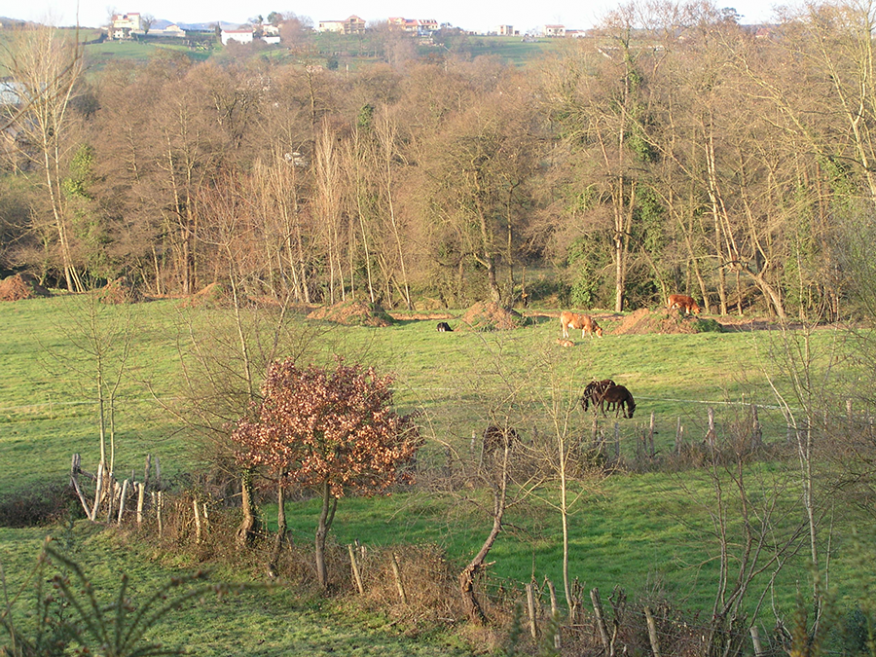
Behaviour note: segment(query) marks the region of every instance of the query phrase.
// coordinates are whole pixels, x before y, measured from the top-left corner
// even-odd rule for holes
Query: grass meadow
[[[787,428],[772,387],[793,401],[788,375],[776,354],[787,344],[781,332],[759,331],[666,335],[617,335],[612,332],[624,318],[605,316],[605,337],[592,339],[573,334],[574,348],[559,347],[560,326],[556,318],[535,314],[531,325],[512,331],[483,333],[465,330],[457,318],[449,318],[453,333],[436,333],[434,319],[406,319],[384,328],[332,325],[293,315],[284,322],[278,356],[293,354],[303,363],[329,363],[339,355],[393,374],[398,410],[416,414],[426,443],[418,463],[422,484],[386,497],[341,499],[331,539],[341,546],[357,541],[369,546],[436,545],[458,569],[474,555],[489,530],[484,490],[428,485],[432,474],[471,462],[471,435],[479,435],[487,424],[508,422],[519,429],[527,446],[561,437],[590,441],[594,422],[576,401],[590,379],[612,378],[632,390],[638,404],[634,419],[599,418],[597,432],[611,443],[618,434],[622,460],[641,462],[639,441],[655,416],[655,463],[668,462],[680,427],[686,444],[701,444],[707,434],[707,409],[714,409],[717,436],[732,436],[757,403],[765,443],[786,454]],[[167,408],[175,405],[185,370],[197,378],[194,355],[233,353],[231,314],[228,310],[188,308],[177,299],[122,306],[97,305],[87,296],[62,296],[0,304],[0,465],[0,497],[66,480],[72,453],[81,452],[84,470],[99,460],[96,391],[97,353],[102,358],[104,376],[118,380],[115,421],[116,472],[142,471],[146,453],[159,457],[164,477],[182,484],[204,464],[205,448]],[[718,544],[713,523],[716,489],[708,468],[644,468],[574,482],[570,524],[570,573],[588,588],[624,586],[631,598],[668,599],[677,607],[709,613],[718,587]],[[240,638],[221,624],[222,604],[247,609],[243,634],[266,636],[269,643],[238,648],[234,654],[419,654],[454,654],[458,647],[441,637],[423,647],[393,635],[352,628],[325,636],[323,603],[280,589],[246,591],[247,605],[227,602],[191,607],[181,618],[168,621],[167,638],[193,647],[197,654],[220,654]],[[124,570],[146,588],[192,563],[116,542],[111,536],[78,524],[46,529],[0,529],[0,562],[10,586],[23,580],[47,531],[66,542],[107,587]],[[533,578],[562,582],[562,550],[557,483],[545,482],[509,512],[506,527],[490,555],[488,588],[515,587]],[[876,553],[876,540],[850,509],[836,508],[830,584],[839,610],[849,610],[863,598],[872,576],[863,564]],[[799,478],[792,459],[751,463],[746,470],[749,486],[766,498],[778,490],[774,524],[778,536],[801,518]],[[788,615],[809,576],[803,553],[792,559],[772,586],[762,577],[756,590],[767,590],[770,604]],[[845,353],[843,334],[829,328],[812,332],[812,372],[822,373]],[[312,542],[319,504],[305,498],[286,505],[294,540]],[[267,501],[261,511],[269,526],[275,519],[276,508]],[[251,333],[252,344],[265,346]]]

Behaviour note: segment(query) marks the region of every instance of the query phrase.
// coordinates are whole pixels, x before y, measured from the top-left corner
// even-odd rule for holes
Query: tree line
[[[93,74],[76,42],[48,28],[20,30],[7,39],[3,55],[15,101],[6,100],[0,216],[2,268],[28,268],[45,281],[77,292],[123,276],[153,294],[190,294],[213,282],[232,284],[246,294],[284,296],[302,303],[334,303],[351,297],[408,309],[424,299],[457,308],[484,299],[506,304],[552,296],[564,304],[622,310],[662,303],[669,293],[689,292],[714,313],[741,313],[753,307],[780,317],[846,315],[856,244],[866,234],[876,196],[876,93],[873,70],[874,8],[854,3],[805,4],[757,30],[739,24],[737,14],[705,2],[624,4],[606,16],[594,37],[570,40],[554,53],[516,68],[495,57],[417,56],[412,48],[386,48],[385,61],[333,71],[306,55],[281,61],[240,55],[198,63],[181,54],[159,54],[143,65],[115,59]]]

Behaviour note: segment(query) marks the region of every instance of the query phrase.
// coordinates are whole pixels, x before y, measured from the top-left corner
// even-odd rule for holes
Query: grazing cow
[[[589,410],[591,402],[595,409],[603,392],[610,387],[616,385],[614,381],[609,379],[598,381],[594,380],[587,384],[580,400],[582,407],[585,412]]]
[[[511,450],[514,444],[520,441],[519,435],[513,427],[501,427],[494,425],[490,425],[485,430],[483,434],[483,459],[485,460],[490,457],[498,450]]]
[[[685,295],[674,294],[669,296],[667,302],[668,310],[672,310],[675,308],[685,311],[685,314],[689,315],[692,313],[696,315],[700,314],[701,310],[700,308],[692,297]]]
[[[624,418],[632,418],[636,407],[635,401],[627,388],[621,385],[615,385],[609,387],[600,394],[599,399],[599,404],[603,415],[605,415],[605,404],[608,404],[610,409],[613,403],[615,410],[615,416],[618,417],[622,409]]]
[[[440,332],[452,332],[452,329],[447,322],[439,322],[437,326],[437,331]]]
[[[594,333],[601,338],[603,333],[602,329],[591,316],[584,314],[579,314],[566,311],[563,311],[560,316],[563,338],[569,338],[569,328],[582,329],[582,338],[589,333],[592,339]]]

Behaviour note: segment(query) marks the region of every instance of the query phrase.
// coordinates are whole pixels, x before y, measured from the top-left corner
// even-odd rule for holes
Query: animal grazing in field
[[[561,346],[566,347],[570,347],[574,346],[574,344],[571,340],[563,339],[562,338],[557,340],[557,343]]]
[[[492,457],[493,453],[499,450],[505,451],[506,449],[510,451],[516,443],[520,440],[518,432],[512,427],[502,427],[494,425],[490,425],[485,430],[483,434],[483,460]]]
[[[594,333],[600,337],[603,335],[603,330],[590,315],[574,313],[565,311],[561,313],[560,319],[562,327],[563,338],[569,338],[569,328],[578,329],[582,329],[582,338],[589,333],[592,339]]]
[[[452,329],[447,322],[439,322],[437,326],[437,331],[440,332],[452,332]]]
[[[610,387],[616,385],[614,381],[609,379],[598,381],[594,380],[587,384],[580,400],[582,407],[585,412],[589,410],[591,402],[595,409],[603,392]]]
[[[604,390],[599,397],[599,403],[601,411],[605,416],[605,405],[609,404],[609,409],[613,406],[615,410],[615,416],[618,417],[622,409],[624,418],[632,418],[636,407],[635,401],[627,388],[621,385],[613,385]]]
[[[674,294],[668,297],[667,303],[668,311],[677,308],[685,311],[685,314],[689,315],[692,313],[696,315],[700,315],[701,309],[692,297],[686,295]]]

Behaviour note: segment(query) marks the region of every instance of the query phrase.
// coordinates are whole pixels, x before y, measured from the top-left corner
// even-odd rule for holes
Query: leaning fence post
[[[535,600],[533,583],[526,583],[527,607],[530,629],[530,633],[533,638],[537,640],[537,630],[535,612]]]
[[[661,657],[656,624],[649,606],[644,607],[644,611],[646,618],[649,635],[649,639],[654,657]]]
[[[551,617],[553,622],[554,642],[554,648],[558,651],[561,647],[561,639],[559,617],[559,612],[556,591],[554,584],[550,579],[546,579],[550,595],[551,613]]]
[[[650,415],[649,432],[648,437],[649,443],[650,457],[652,460],[655,456],[654,438],[655,432],[655,412],[651,411]]]
[[[599,594],[598,588],[594,588],[590,590],[590,595],[593,606],[601,641],[606,655],[610,654],[611,644],[604,617],[603,610]]]
[[[352,573],[360,596],[364,594],[364,589],[354,549],[352,544],[348,544],[348,551],[351,564]]]
[[[398,590],[402,604],[407,605],[407,599],[406,594],[401,577],[398,561],[395,553],[393,553],[391,563]]]
[[[760,640],[759,633],[757,626],[750,626],[750,634],[751,636],[755,654],[755,657],[759,657],[764,654],[763,648]]]
[[[122,486],[120,497],[118,515],[117,524],[120,525],[122,521],[129,482],[129,480],[125,479]]]

